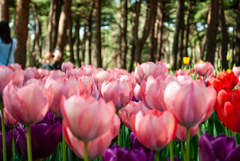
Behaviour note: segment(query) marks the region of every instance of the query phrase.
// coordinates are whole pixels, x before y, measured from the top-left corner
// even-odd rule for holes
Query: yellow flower
[[[200,59],[199,63],[203,63],[205,61],[201,60]]]
[[[230,73],[231,73],[232,70],[231,69],[227,69],[227,72]]]
[[[188,57],[183,57],[183,63],[186,65],[188,65],[190,61],[190,58]]]

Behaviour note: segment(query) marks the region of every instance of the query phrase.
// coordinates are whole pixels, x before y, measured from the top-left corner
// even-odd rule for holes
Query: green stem
[[[155,151],[156,157],[156,161],[160,161],[159,152],[160,151]]]
[[[15,147],[14,134],[14,129],[12,129],[12,135],[13,133],[12,140],[12,144],[13,156],[15,156]]]
[[[171,161],[174,161],[173,154],[173,145],[172,140],[169,144],[170,151],[170,155]]]
[[[125,144],[125,125],[123,125],[122,128],[122,136],[123,144],[122,144],[124,148]]]
[[[30,125],[25,126],[27,127],[27,143],[28,157],[28,161],[32,161],[32,153],[31,142],[31,138]]]
[[[190,161],[190,128],[187,128],[187,151],[186,155],[187,161]]]
[[[102,155],[99,156],[99,161],[102,161]]]
[[[66,144],[65,139],[63,133],[62,135],[62,161],[66,161]]]
[[[85,150],[84,161],[88,161],[88,142],[83,143],[85,144]]]
[[[185,142],[182,142],[183,148],[183,155],[185,161],[186,159],[186,149]]]
[[[69,156],[69,160],[72,161],[73,160],[73,156],[72,151],[69,146],[68,148]]]
[[[118,144],[121,148],[122,147],[121,140],[121,130],[119,130],[118,137]],[[119,117],[119,110],[117,110],[117,114]]]
[[[5,131],[4,116],[3,107],[3,103],[1,100],[1,106],[0,104],[1,108],[1,119],[2,133],[2,137],[3,151],[3,160],[6,161],[7,161],[6,148],[6,136]]]
[[[201,125],[199,125],[198,135],[200,139],[201,133]]]

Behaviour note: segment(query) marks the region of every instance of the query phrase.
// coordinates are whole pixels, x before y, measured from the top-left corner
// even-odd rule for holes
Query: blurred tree
[[[1,2],[0,6],[1,4],[1,21],[8,21],[9,23],[9,0],[1,0],[0,2]]]
[[[97,63],[97,67],[103,67],[102,64],[102,57],[101,53],[102,55],[101,49],[102,51],[101,40],[101,0],[96,0],[95,4],[96,8],[96,38],[95,36],[96,40],[95,39],[96,43],[96,49]]]

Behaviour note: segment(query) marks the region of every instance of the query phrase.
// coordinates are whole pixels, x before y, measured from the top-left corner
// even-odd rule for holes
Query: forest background
[[[130,72],[134,70],[134,64],[149,61],[155,62],[160,61],[168,62],[173,70],[183,67],[183,57],[190,57],[192,63],[196,63],[201,60],[211,62],[217,69],[227,69],[232,67],[233,65],[240,66],[240,0],[1,0],[0,11],[0,18],[9,22],[11,29],[11,35],[18,40],[17,49],[15,53],[15,62],[21,64],[23,69],[30,66],[40,67],[44,55],[53,51],[56,47],[60,47],[64,52],[63,61],[70,61],[74,63],[76,67],[89,64],[106,69],[111,68],[123,68]]]

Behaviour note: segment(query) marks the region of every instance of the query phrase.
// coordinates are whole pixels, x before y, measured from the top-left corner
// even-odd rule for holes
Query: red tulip
[[[209,62],[201,62],[203,63],[198,63],[194,65],[194,68],[197,74],[201,76],[208,76],[212,74],[214,69],[213,65]]]
[[[106,102],[113,101],[117,110],[118,110],[122,108],[128,103],[131,101],[133,93],[132,90],[132,85],[129,81],[125,81],[125,80],[122,81],[118,79],[110,82],[108,81],[104,81],[104,82],[101,86],[101,83],[99,88],[101,96],[104,98]]]
[[[73,69],[74,68],[74,64],[70,62],[63,62],[61,66],[61,70],[64,72],[65,72],[70,69]]]
[[[177,124],[177,128],[175,138],[174,136],[174,140],[178,141],[185,142],[187,138],[186,139],[187,134],[187,130],[186,127],[184,127],[179,124]],[[197,125],[191,128],[190,129],[190,138],[193,138],[195,136],[199,129],[199,126]]]
[[[67,125],[75,137],[79,139],[80,140],[87,142],[95,139],[100,136],[106,132],[113,126],[115,114],[115,108],[113,103],[111,102],[107,103],[102,99],[96,100],[92,97],[86,95],[84,96],[79,96],[75,95],[66,99],[63,97],[61,102],[61,106],[63,117]]]
[[[234,74],[233,72],[229,73],[225,71],[224,71],[217,73],[217,77],[210,82],[216,90],[218,92],[222,89],[233,89],[238,83],[238,79]]]
[[[235,132],[239,133],[240,131],[240,113],[239,115],[240,109],[240,101],[239,103],[240,97],[240,89],[237,89],[233,90],[222,90],[218,93],[217,98],[217,103],[215,107],[215,109],[219,118],[224,125],[232,131]]]
[[[177,83],[176,82],[172,82],[168,84],[165,90],[164,96],[164,100],[168,109],[172,109],[177,118],[179,123],[183,126],[189,128],[195,126],[205,120],[212,114],[214,105],[216,98],[216,92],[214,88],[212,86],[206,87],[204,82],[201,82],[189,81],[187,82],[181,86]]]
[[[52,99],[52,88],[45,89],[45,87],[41,84],[37,82],[32,82],[18,89],[13,85],[11,84],[7,85],[3,92],[3,99],[5,107],[10,114],[19,122],[23,124],[28,125],[34,124],[42,120],[45,116],[49,109]]]
[[[157,110],[151,110],[144,116],[142,112],[141,111],[131,118],[131,126],[135,135],[141,144],[142,144],[148,148],[155,150],[159,150],[163,148],[169,144],[175,135],[176,132],[177,120],[172,111],[166,111],[162,112]]]
[[[47,89],[50,85],[52,86],[53,94],[53,99],[52,103],[50,107],[50,111],[55,115],[59,117],[62,117],[62,114],[60,104],[61,97],[64,96],[67,98],[73,95],[77,95],[78,93],[76,89],[71,82],[64,78],[65,79],[59,79],[56,81],[51,77],[49,77],[46,81],[45,86]]]
[[[150,111],[141,101],[137,102],[132,101],[125,106],[125,107],[120,110],[119,111],[119,116],[123,123],[124,123],[131,131],[132,129],[130,125],[130,120],[132,116],[137,114],[140,111],[145,115]]]
[[[88,158],[91,160],[103,154],[103,152],[107,149],[110,144],[112,139],[112,135],[109,129],[108,131],[107,131],[98,137],[93,140],[88,142]],[[78,157],[83,158],[85,157],[84,148],[84,142],[80,140],[79,140],[74,136],[69,127],[66,126],[66,124],[65,119],[62,124],[63,132],[65,139],[67,143],[71,149]]]
[[[160,75],[164,75],[165,73],[165,64],[162,62],[157,62],[156,64],[152,62],[148,62],[144,63],[140,64],[142,65],[137,64],[137,66],[135,70],[135,74],[136,80],[138,84],[142,84],[140,83],[144,80],[147,81],[147,80],[150,75],[154,77],[155,78],[156,78]]]

